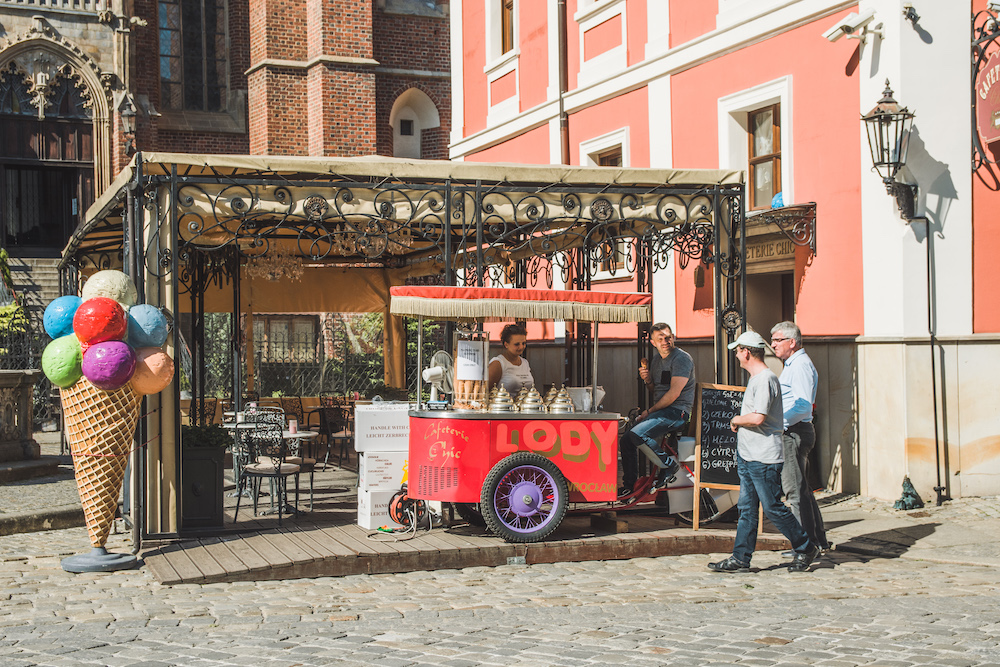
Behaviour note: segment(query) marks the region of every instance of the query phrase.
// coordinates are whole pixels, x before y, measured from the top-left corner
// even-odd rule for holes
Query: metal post
[[[597,388],[598,349],[598,322],[592,322],[592,334],[593,340],[592,357],[592,412],[597,413],[598,410],[596,394]]]
[[[423,316],[418,314],[417,347],[417,371],[416,384],[417,404],[416,408],[418,411],[422,409],[422,393],[421,395],[422,367],[423,325]]]

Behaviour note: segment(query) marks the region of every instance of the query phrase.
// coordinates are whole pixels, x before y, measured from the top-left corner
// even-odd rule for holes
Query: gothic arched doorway
[[[0,70],[0,247],[6,247],[12,256],[57,257],[94,198],[94,164],[93,115],[85,89],[68,66],[58,70],[52,78],[40,77],[33,81],[29,74],[13,61]]]

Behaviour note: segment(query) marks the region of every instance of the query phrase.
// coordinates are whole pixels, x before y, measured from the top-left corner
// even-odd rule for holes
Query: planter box
[[[222,527],[224,523],[223,501],[226,449],[219,447],[205,447],[203,448],[186,448],[182,450],[182,501],[183,505],[182,522],[182,530],[192,528]]]

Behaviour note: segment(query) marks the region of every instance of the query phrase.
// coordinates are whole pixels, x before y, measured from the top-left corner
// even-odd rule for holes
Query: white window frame
[[[629,127],[626,126],[579,143],[579,163],[583,166],[599,166],[599,155],[613,148],[620,147],[622,158],[622,168],[631,167],[630,152],[630,136]],[[634,271],[628,269],[628,259],[624,267],[614,273],[604,270],[596,272],[592,277],[592,281],[632,279]],[[630,246],[625,252],[631,252]],[[620,242],[625,243],[624,238]]]
[[[795,203],[793,173],[793,163],[792,92],[792,76],[786,76],[718,99],[719,154],[719,168],[747,170],[749,165],[748,142],[748,112],[776,103],[780,104],[781,150],[781,180],[783,201],[786,205]],[[749,193],[745,198],[744,205],[749,208]]]
[[[502,45],[502,0],[484,0],[485,4],[486,61],[484,71],[488,75],[494,70],[507,64],[512,60],[516,61],[520,53],[518,24],[519,16],[519,0],[514,0],[512,21],[513,35],[513,49],[506,53],[501,53]]]
[[[622,153],[622,168],[631,167],[630,154],[630,134],[628,125],[599,136],[583,141],[579,145],[579,165],[584,166],[599,166],[598,155],[620,145]]]
[[[580,69],[578,75],[578,85],[582,86],[608,78],[627,68],[628,23],[627,18],[627,5],[625,0],[593,0],[573,16],[578,25],[579,39],[579,55]],[[619,15],[621,18],[621,42],[619,46],[596,56],[588,60],[584,60],[585,32]]]
[[[487,125],[492,126],[516,117],[520,110],[519,94],[520,88],[518,65],[519,61],[519,35],[518,30],[519,2],[515,0],[513,6],[513,47],[511,51],[501,55],[502,0],[485,0],[486,37],[487,41],[487,61],[484,71],[487,81]],[[492,95],[493,82],[514,71],[515,91],[513,96],[494,102]]]

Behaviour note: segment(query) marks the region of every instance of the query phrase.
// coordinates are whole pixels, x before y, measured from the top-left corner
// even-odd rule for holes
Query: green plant
[[[182,428],[182,441],[184,447],[209,448],[215,448],[226,447],[232,444],[233,440],[232,436],[222,427],[217,425],[206,425],[198,426],[184,425]]]

